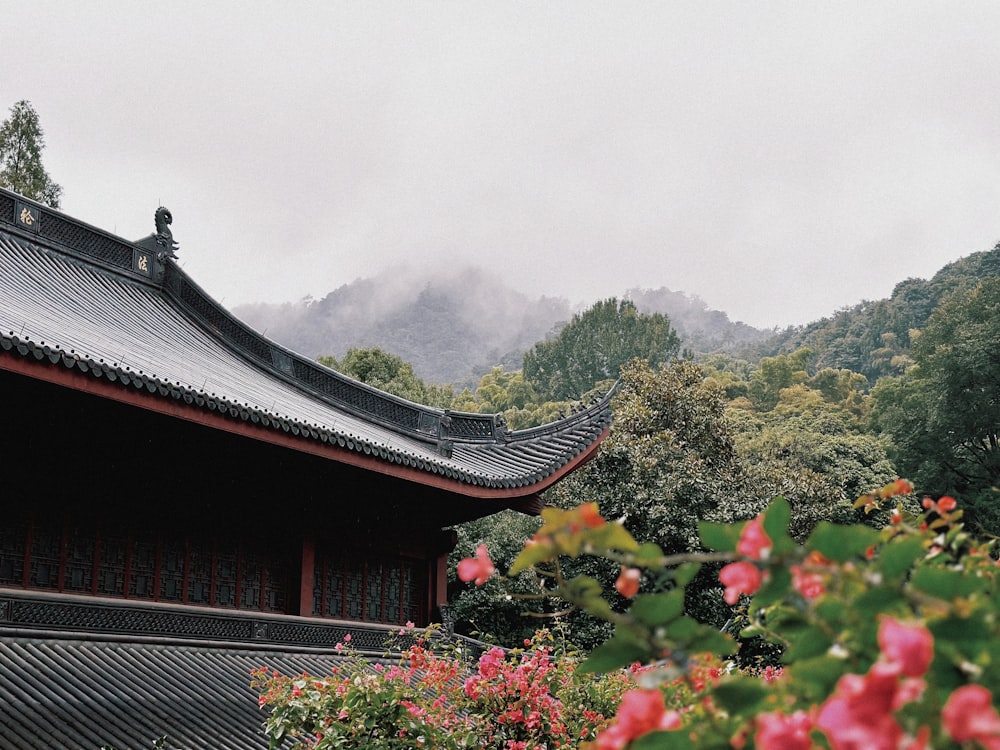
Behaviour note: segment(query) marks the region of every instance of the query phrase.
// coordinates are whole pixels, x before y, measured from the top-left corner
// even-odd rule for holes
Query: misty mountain
[[[553,335],[578,312],[566,299],[543,296],[534,300],[481,270],[468,268],[447,276],[423,277],[408,270],[386,273],[340,286],[320,299],[305,299],[295,303],[241,305],[232,312],[249,325],[288,348],[312,359],[325,354],[341,358],[352,347],[379,347],[411,363],[417,376],[427,382],[475,387],[481,376],[498,364],[509,370],[520,369],[524,352],[549,335]],[[701,299],[664,288],[654,290],[632,289],[622,295],[632,300],[641,312],[660,312],[669,317],[685,348],[699,353],[758,343],[775,334],[730,321],[725,312],[710,310]]]
[[[481,376],[497,364],[509,369],[520,369],[523,352],[573,316],[567,300],[545,297],[534,300],[475,269],[465,269],[447,277],[421,278],[409,272],[388,273],[343,285],[319,299],[305,299],[295,303],[241,305],[232,312],[259,332],[311,359],[325,354],[341,358],[351,348],[379,347],[411,363],[417,376],[430,383],[476,386]]]

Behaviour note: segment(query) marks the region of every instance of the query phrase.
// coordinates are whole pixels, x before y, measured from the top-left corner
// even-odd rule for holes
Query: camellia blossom
[[[719,571],[719,580],[725,586],[724,599],[728,605],[735,605],[741,594],[753,595],[760,588],[762,581],[761,571],[752,563],[745,561],[738,561],[726,565]]]
[[[902,673],[909,677],[922,677],[927,671],[934,655],[934,639],[930,631],[921,624],[907,625],[887,616],[881,618],[878,633],[878,642],[884,659],[890,663],[898,665]]]
[[[823,730],[830,741],[833,750],[896,750],[905,734],[893,715],[893,711],[896,707],[900,672],[898,666],[882,662],[876,662],[866,675],[846,674],[838,681],[834,694],[823,704],[816,722],[817,727]]]
[[[1000,716],[993,705],[990,691],[979,685],[965,685],[952,692],[942,709],[942,722],[949,735],[957,742],[961,743],[975,741],[988,750],[1000,750]]]
[[[776,712],[762,713],[756,717],[757,729],[755,736],[755,746],[760,750],[810,750],[813,746],[809,734],[813,725],[812,717],[804,711],[797,711],[789,716]]]
[[[814,572],[810,572],[797,565],[791,566],[792,578],[792,586],[806,599],[814,599],[821,595],[825,592],[825,584],[823,578],[820,574]]]
[[[682,724],[679,712],[666,710],[662,693],[657,690],[631,690],[623,696],[613,724],[598,735],[596,745],[596,750],[620,750],[633,740],[650,732],[677,729]]]
[[[943,496],[936,501],[928,497],[923,499],[922,505],[925,509],[935,511],[938,515],[945,516],[957,508],[957,502],[952,496]]]
[[[620,574],[614,584],[615,589],[625,598],[632,598],[638,593],[640,585],[641,571],[635,568],[630,568],[622,567]]]
[[[764,529],[762,515],[758,515],[743,527],[737,546],[737,553],[756,560],[762,560],[767,558],[773,545],[772,541]]]
[[[487,548],[483,543],[477,547],[475,558],[463,558],[457,565],[457,574],[460,580],[467,582],[474,582],[478,586],[483,585],[496,571],[493,563],[489,556]]]

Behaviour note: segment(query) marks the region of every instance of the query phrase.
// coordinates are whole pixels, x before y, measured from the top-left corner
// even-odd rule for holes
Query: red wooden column
[[[448,554],[446,553],[437,557],[433,564],[433,574],[432,578],[433,582],[432,605],[428,612],[428,618],[441,617],[438,613],[442,612],[441,606],[448,604],[448,585],[447,572]]]
[[[300,574],[300,584],[298,598],[298,614],[304,617],[313,616],[313,599],[315,583],[316,545],[314,536],[306,535],[303,539],[302,544]]]

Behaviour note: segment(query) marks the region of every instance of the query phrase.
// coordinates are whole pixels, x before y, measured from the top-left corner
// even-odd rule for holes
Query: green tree
[[[412,366],[400,357],[376,347],[372,348],[351,348],[340,361],[332,356],[322,356],[317,359],[321,364],[381,390],[417,403],[444,408],[450,408],[455,397],[454,390],[451,386],[442,386],[425,383],[415,375]]]
[[[1000,301],[1000,278],[989,278],[970,291],[957,291],[937,306],[913,344],[912,355],[916,363],[903,377],[878,383],[873,392],[875,403],[873,418],[877,428],[892,437],[897,465],[901,472],[912,477],[919,491],[935,494],[958,494],[970,499],[970,520],[989,533],[1000,533],[1000,511],[996,489],[1000,482]]]
[[[523,376],[542,400],[557,401],[579,399],[601,381],[617,379],[622,366],[634,358],[641,358],[655,365],[671,362],[679,352],[680,342],[667,317],[658,313],[648,315],[640,313],[631,301],[611,298],[597,303],[581,314],[577,314],[561,331],[557,338],[540,342],[524,355]]]
[[[763,358],[759,366],[752,374],[750,380],[749,395],[756,408],[761,411],[769,411],[779,402],[781,390],[796,384],[805,382],[808,377],[807,368],[812,355],[812,350],[802,348],[793,353]]]
[[[480,413],[498,413],[513,409],[524,409],[537,401],[532,385],[526,381],[521,372],[505,372],[502,366],[497,366],[492,368],[491,372],[483,376],[476,391],[476,396],[480,403]]]
[[[44,148],[44,139],[38,116],[29,101],[21,100],[12,106],[10,117],[0,125],[0,185],[24,196],[58,208],[63,188],[52,180],[42,164],[41,153]]]

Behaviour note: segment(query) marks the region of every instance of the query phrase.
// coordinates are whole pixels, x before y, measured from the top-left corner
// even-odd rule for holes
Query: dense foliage
[[[582,502],[599,503],[609,517],[618,518],[638,540],[653,542],[671,554],[699,549],[697,526],[701,520],[732,521],[747,518],[763,509],[775,490],[785,494],[793,508],[792,529],[797,538],[804,538],[820,520],[854,520],[851,501],[868,487],[881,485],[895,476],[882,445],[875,437],[858,431],[855,425],[866,408],[856,380],[845,373],[822,372],[811,378],[803,372],[770,409],[757,411],[747,398],[727,399],[724,372],[707,370],[687,360],[655,368],[639,359],[625,366],[612,406],[615,418],[609,436],[593,460],[545,494],[547,503],[568,509]],[[538,583],[526,572],[509,580],[507,593],[496,580],[481,588],[464,586],[453,580],[452,601],[456,622],[463,633],[487,633],[505,644],[518,643],[532,624],[517,616],[519,612],[543,613],[543,601],[529,596],[538,592]],[[539,522],[511,514],[462,525],[452,561],[470,555],[479,543],[487,544],[502,567],[510,566],[519,549],[518,539],[533,532]],[[699,619],[721,626],[730,616],[714,584],[713,571],[707,569],[688,589],[688,607]],[[575,612],[564,617],[569,637],[582,647],[592,647],[607,635],[607,629],[585,613]],[[608,586],[618,573],[614,566],[591,560],[570,563]],[[798,365],[772,368],[782,372]]]
[[[571,322],[562,329],[557,337],[537,343],[523,358],[523,371],[525,379],[544,400],[554,401],[580,399],[600,381],[616,379],[622,366],[634,358],[641,358],[657,364],[671,361],[679,352],[680,342],[667,317],[661,314],[641,314],[631,301],[611,298],[597,303],[583,313],[574,316]]]
[[[967,294],[982,281],[1000,277],[1000,243],[990,250],[974,253],[944,267],[929,280],[910,278],[897,284],[890,298],[876,301],[866,301],[805,326],[789,328],[765,342],[752,344],[746,351],[750,359],[792,352],[804,348],[814,351],[816,368],[846,369],[862,374],[873,384],[881,377],[901,375],[911,363],[910,352],[912,333],[924,328],[935,309],[948,298],[957,294]]]
[[[44,137],[37,114],[29,101],[21,99],[11,107],[10,116],[0,126],[0,186],[58,209],[63,188],[52,180],[42,164],[41,154],[44,148]]]
[[[874,390],[875,403],[874,422],[878,429],[890,438],[897,467],[937,494],[954,493],[969,498],[972,520],[978,529],[992,533],[1000,531],[997,487],[1000,483],[1000,295],[1000,278],[987,279],[969,292],[954,294],[937,307],[913,344],[913,355],[916,365],[899,378],[882,380]]]

